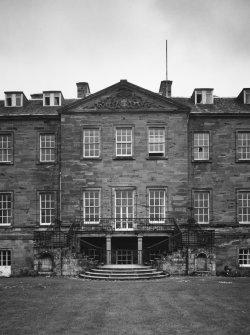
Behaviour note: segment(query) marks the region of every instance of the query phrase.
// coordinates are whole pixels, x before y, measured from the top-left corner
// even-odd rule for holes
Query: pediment
[[[124,80],[123,80],[118,83],[103,90],[91,95],[72,104],[63,109],[65,110],[81,112],[88,111],[111,111],[140,110],[163,110],[174,111],[187,109],[187,107],[178,103],[177,103],[170,99],[157,94],[130,83]]]

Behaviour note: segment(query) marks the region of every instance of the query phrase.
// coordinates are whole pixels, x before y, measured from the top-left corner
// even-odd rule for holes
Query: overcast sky
[[[215,89],[214,93],[219,96],[237,96],[241,89],[250,86],[250,0],[0,0],[0,98],[3,98],[3,91],[14,90],[24,91],[28,98],[33,93],[38,93],[44,90],[61,90],[66,98],[76,98],[76,82],[88,81],[92,94],[123,79],[158,93],[160,81],[165,79],[166,73],[165,41],[168,40],[168,78],[173,81],[172,96],[190,96],[194,88],[210,87]]]

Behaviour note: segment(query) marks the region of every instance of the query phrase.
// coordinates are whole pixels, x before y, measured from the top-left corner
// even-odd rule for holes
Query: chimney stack
[[[83,98],[87,97],[90,93],[89,84],[86,82],[78,82],[77,84],[76,82],[77,88],[77,98]]]
[[[166,80],[162,81],[161,82],[159,92],[160,95],[167,97],[171,97],[171,91],[172,81]]]
[[[166,80],[161,81],[159,92],[162,96],[169,97],[171,97],[171,93],[172,81],[168,80],[168,56],[167,43],[167,39],[166,42]]]

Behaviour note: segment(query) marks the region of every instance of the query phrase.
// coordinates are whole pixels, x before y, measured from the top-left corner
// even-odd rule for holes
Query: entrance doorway
[[[207,258],[206,254],[202,253],[201,253],[197,256],[196,261],[196,271],[207,271]]]
[[[112,237],[112,242],[111,263],[114,264],[126,265],[127,264],[137,264],[138,262],[138,245],[137,238],[135,237]]]
[[[116,264],[133,264],[133,258],[134,250],[126,249],[119,249],[117,250],[116,251]]]

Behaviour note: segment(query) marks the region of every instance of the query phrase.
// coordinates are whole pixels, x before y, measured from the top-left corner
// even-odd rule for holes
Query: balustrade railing
[[[152,220],[148,218],[101,218],[95,221],[89,221],[82,218],[76,218],[73,223],[71,229],[75,231],[84,232],[103,232],[126,231],[151,232],[158,232],[173,231],[179,228],[175,222],[174,218],[167,218],[155,220]]]

